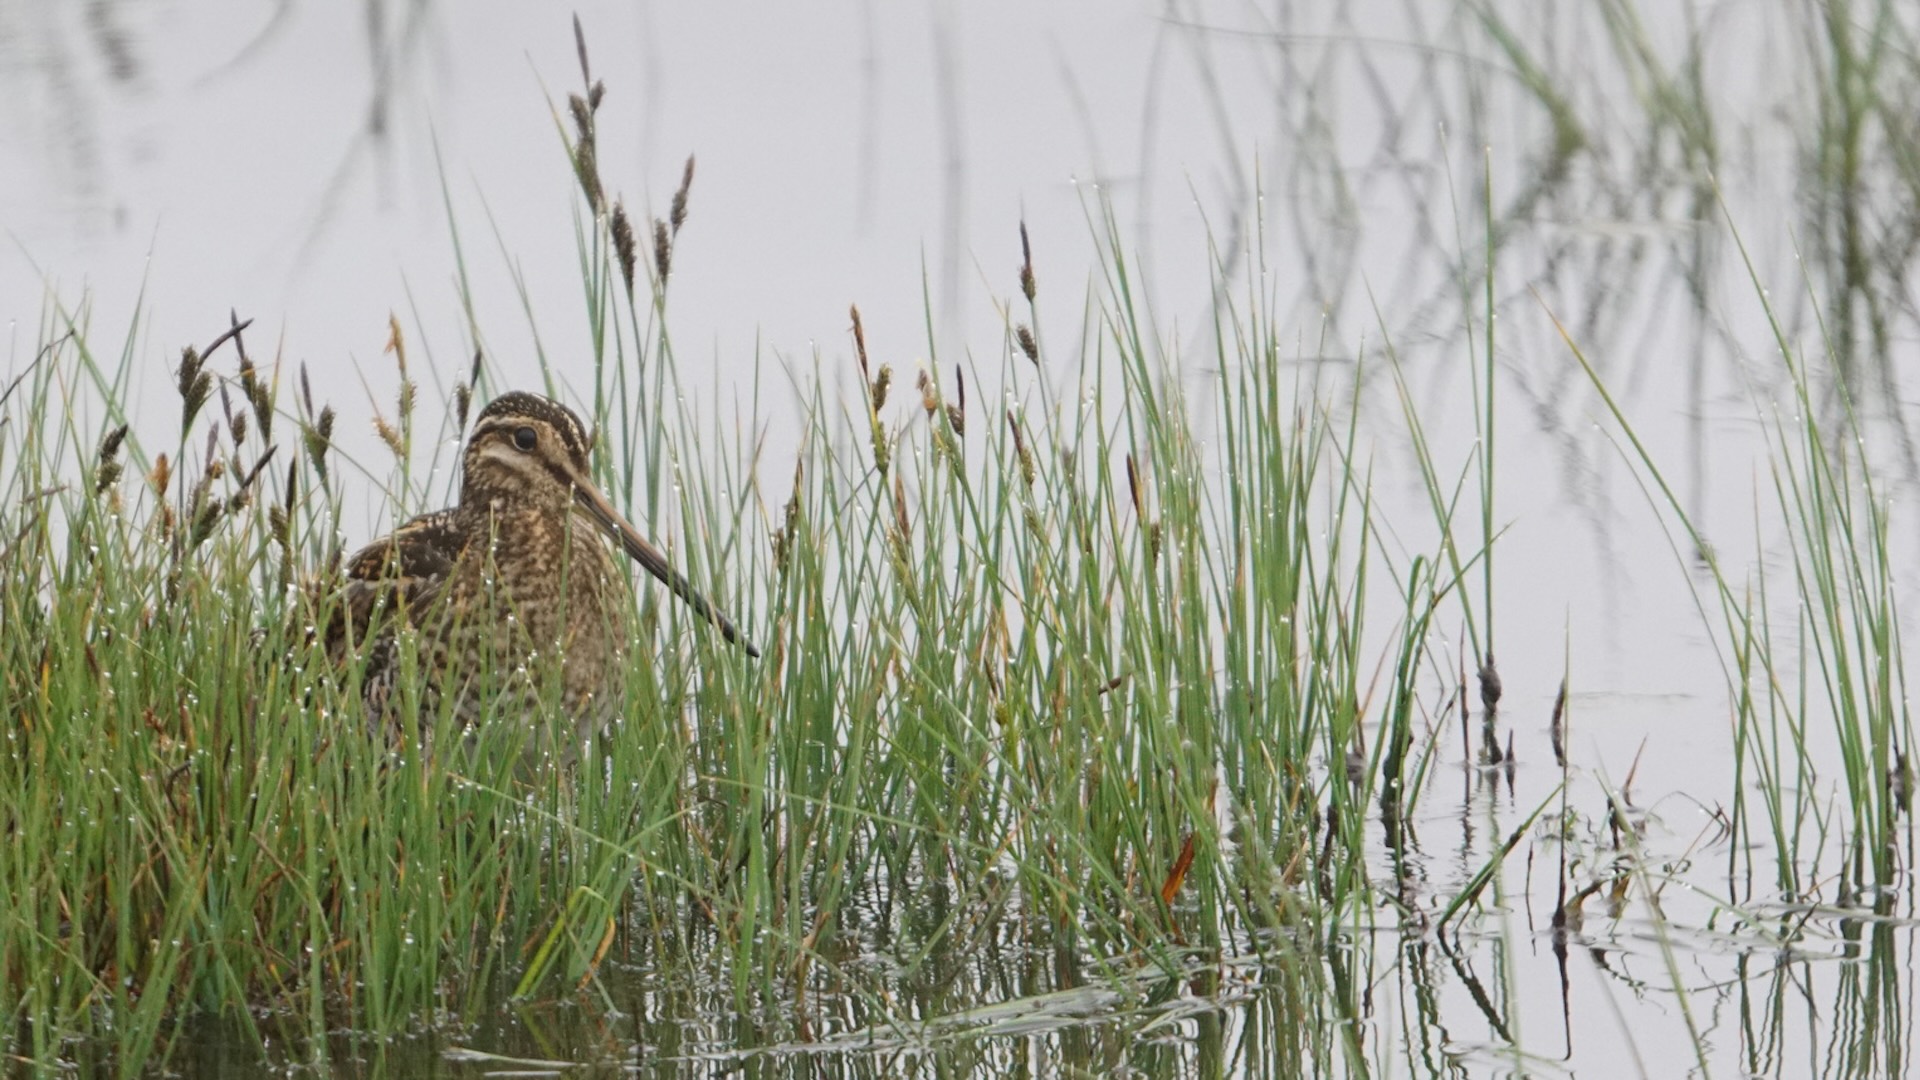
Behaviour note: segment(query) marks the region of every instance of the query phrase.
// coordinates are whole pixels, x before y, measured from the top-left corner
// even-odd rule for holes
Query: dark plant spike
[[[573,156],[576,175],[591,212],[597,217],[604,212],[605,204],[602,184],[598,171],[596,146],[591,136],[590,118],[589,127],[576,143]],[[578,103],[584,111],[584,104],[576,97],[571,100]]]
[[[176,375],[177,389],[182,399],[182,417],[181,432],[183,438],[190,430],[196,417],[211,395],[213,387],[213,379],[211,373],[205,370],[201,354],[190,346],[183,349],[181,362]]]
[[[1021,291],[1030,304],[1034,301],[1036,294],[1036,282],[1033,268],[1029,238],[1026,223],[1022,220],[1019,226],[1022,254],[1022,262],[1019,273]]]
[[[588,50],[581,21],[576,11],[572,19],[572,27],[576,45],[577,56],[582,76],[582,85],[591,84],[592,80],[588,55]]]
[[[1006,417],[1021,477],[1026,487],[1032,488],[1036,478],[1036,468],[1034,458],[1025,441],[1022,429],[1018,418],[1012,409],[1007,408]]]
[[[577,179],[591,211],[596,218],[605,212],[604,186],[599,173],[597,158],[597,144],[592,106],[580,94],[569,94],[568,107],[576,128],[576,135],[572,149],[572,157]]]
[[[116,483],[122,474],[122,466],[118,459],[118,455],[128,431],[128,425],[123,423],[110,431],[104,436],[98,448],[94,490],[96,495],[103,494]]]
[[[331,444],[331,433],[335,419],[335,415],[331,405],[323,408],[316,423],[307,427],[303,434],[305,447],[310,462],[324,483],[328,477],[326,456]]]
[[[576,133],[578,141],[583,144],[591,144],[594,140],[594,124],[591,107],[585,99],[577,94],[570,94],[568,100],[569,111],[576,126]]]
[[[660,288],[664,290],[670,274],[672,257],[672,244],[671,235],[667,224],[663,221],[656,219],[654,226],[654,244],[653,251],[655,267]]]
[[[669,219],[671,232],[675,238],[687,217],[688,200],[695,169],[695,157],[690,155],[685,164],[681,181],[671,201]]]
[[[965,437],[965,387],[964,372],[956,366],[956,401],[947,405],[947,414],[949,422],[956,436]]]
[[[856,356],[863,378],[863,382],[871,383],[867,351],[861,317],[857,305],[851,305],[850,312],[852,331],[856,347]]]
[[[803,479],[803,459],[797,457],[793,484],[789,499],[785,505],[779,529],[773,535],[772,540],[774,561],[777,571],[783,575],[787,572],[794,551],[798,533]]]
[[[239,321],[236,310],[229,309],[229,330],[239,357],[239,378],[242,392],[253,415],[253,426],[257,428],[263,444],[272,445],[273,400],[268,389],[259,378],[258,372],[247,351],[241,331],[250,325],[252,320]],[[236,437],[236,445],[242,440]]]
[[[628,298],[632,300],[634,289],[634,277],[637,260],[637,248],[631,221],[622,203],[616,200],[611,217],[610,232],[616,256]]]
[[[484,353],[476,347],[465,382],[457,386],[455,393],[456,417],[456,428],[458,432],[465,432],[473,395],[477,390],[483,373]]]
[[[408,367],[406,339],[397,317],[390,312],[389,319],[390,338],[385,348],[395,356],[399,377],[399,383],[397,403],[400,428],[404,433],[411,431],[411,421],[417,397],[417,387],[410,377]]]

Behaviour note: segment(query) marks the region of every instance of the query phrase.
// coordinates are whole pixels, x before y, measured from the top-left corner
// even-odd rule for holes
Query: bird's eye
[[[515,430],[513,434],[513,440],[516,447],[524,452],[530,452],[535,448],[537,441],[537,433],[532,427],[524,426]]]

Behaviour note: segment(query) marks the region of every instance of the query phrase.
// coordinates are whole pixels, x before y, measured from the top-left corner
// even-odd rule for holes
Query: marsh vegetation
[[[700,210],[694,160],[653,214],[614,195],[596,140],[622,89],[580,46],[580,84],[556,99],[592,355],[541,360],[542,390],[568,398],[599,431],[594,478],[761,647],[756,661],[642,584],[623,715],[576,759],[540,754],[565,716],[494,716],[454,739],[455,717],[402,695],[401,738],[369,737],[359,691],[365,657],[337,663],[317,638],[366,490],[384,490],[388,522],[450,502],[465,425],[505,385],[475,304],[460,364],[423,364],[398,317],[385,333],[400,392],[356,419],[378,442],[345,438],[348,410],[239,315],[165,358],[175,394],[164,411],[131,400],[154,350],[107,334],[87,297],[54,292],[0,384],[0,1047],[19,1068],[129,1074],[324,1066],[346,1076],[622,1070],[654,1075],[1541,1075],[1568,1072],[1892,1076],[1908,1071],[1914,939],[1900,498],[1915,474],[1898,382],[1920,183],[1911,120],[1919,25],[1893,4],[1767,5],[1812,95],[1781,117],[1735,115],[1710,72],[1754,31],[1702,16],[1660,35],[1633,4],[1600,0],[1513,19],[1499,4],[1448,4],[1389,87],[1404,125],[1348,189],[1264,177],[1235,219],[1203,232],[1211,300],[1199,327],[1156,309],[1108,191],[1082,202],[1096,262],[1055,268],[1018,219],[986,271],[998,293],[998,337],[944,350],[929,303],[924,341],[872,341],[859,305],[794,400],[768,374],[710,410],[671,330],[677,254]],[[1638,502],[1585,508],[1603,538],[1628,514],[1651,522],[1662,587],[1690,616],[1628,631],[1695,641],[1715,694],[1665,703],[1615,683],[1589,695],[1582,611],[1543,649],[1518,556],[1584,540],[1507,538],[1569,493],[1528,487],[1604,467],[1632,479]],[[1793,278],[1765,258],[1776,237],[1721,185],[1757,140],[1791,145],[1801,208]],[[1353,281],[1339,230],[1392,189],[1415,205],[1400,282]],[[1668,302],[1687,309],[1695,363],[1651,402],[1621,331]],[[1749,437],[1731,524],[1703,419],[1733,409]],[[1370,72],[1385,50],[1343,23],[1323,80]],[[1458,107],[1478,145],[1512,129],[1521,151],[1469,152],[1425,111]],[[1549,436],[1555,469],[1508,449],[1516,429]],[[471,223],[452,219],[452,261],[465,288]],[[766,452],[770,422],[794,424],[791,458]],[[1275,244],[1315,253],[1283,273]]]

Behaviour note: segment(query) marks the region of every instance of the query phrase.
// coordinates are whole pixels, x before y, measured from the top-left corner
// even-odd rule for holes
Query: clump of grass
[[[1696,600],[1717,627],[1732,706],[1736,786],[1730,818],[1728,884],[1734,895],[1751,894],[1755,874],[1771,874],[1772,894],[1801,901],[1824,894],[1832,881],[1832,900],[1846,907],[1864,903],[1885,914],[1902,870],[1902,746],[1913,746],[1888,510],[1866,457],[1870,447],[1845,380],[1838,383],[1836,406],[1824,410],[1810,388],[1807,361],[1786,335],[1756,277],[1756,286],[1787,372],[1788,420],[1775,413],[1770,433],[1773,503],[1786,532],[1795,606],[1793,642],[1776,641],[1773,589],[1761,558],[1750,582],[1737,581],[1685,509],[1627,417],[1569,334],[1565,340],[1619,424],[1635,459],[1709,575],[1707,595]],[[1823,783],[1819,765],[1830,749],[1836,749],[1845,823],[1834,832],[1814,793]],[[1846,371],[1847,358],[1839,343],[1829,340],[1827,360],[1835,371]],[[1763,804],[1757,822],[1748,807],[1750,787]],[[1813,725],[1823,719],[1830,726],[1826,740],[1818,739]],[[1751,854],[1756,847],[1770,854],[1763,864]]]
[[[132,1060],[154,1051],[183,1012],[268,1010],[314,1055],[337,1026],[399,1032],[446,1002],[474,1004],[503,975],[519,997],[585,990],[622,941],[680,971],[724,973],[742,1007],[780,1028],[780,1005],[835,988],[882,992],[836,965],[849,907],[878,891],[912,905],[936,890],[960,898],[958,920],[902,939],[897,960],[910,973],[980,948],[1010,918],[1080,954],[1181,967],[1190,951],[1297,950],[1273,935],[1308,915],[1358,904],[1366,876],[1356,831],[1314,850],[1329,788],[1314,762],[1360,720],[1362,654],[1353,568],[1371,559],[1362,486],[1339,481],[1331,519],[1309,508],[1331,433],[1310,409],[1274,426],[1286,382],[1264,328],[1254,330],[1220,399],[1231,481],[1208,487],[1184,402],[1167,394],[1128,308],[1115,307],[1077,377],[1119,371],[1085,416],[1011,412],[967,454],[966,375],[954,367],[950,401],[928,375],[918,418],[887,429],[889,367],[868,374],[859,418],[874,454],[841,459],[824,401],[808,408],[808,447],[777,527],[761,532],[716,501],[705,472],[687,473],[685,554],[731,571],[713,591],[744,599],[774,639],[766,662],[749,666],[692,632],[641,650],[624,725],[579,767],[526,773],[519,725],[482,726],[470,753],[427,756],[406,747],[455,744],[432,713],[408,720],[421,735],[394,746],[365,734],[356,661],[333,669],[314,630],[330,617],[287,587],[338,565],[336,489],[359,478],[333,442],[339,415],[299,376],[294,421],[301,454],[274,472],[283,403],[234,330],[235,364],[206,349],[182,367],[182,447],[129,487],[118,462],[143,450],[136,428],[83,429],[78,415],[49,407],[57,373],[93,356],[77,337],[54,342],[0,443],[12,484],[0,528],[22,539],[0,569],[6,685],[17,729],[0,769],[0,810],[25,857],[0,870],[23,903],[0,919],[0,967],[15,1053],[52,1062],[74,1036],[107,1036]],[[417,405],[397,324],[389,333],[405,386],[384,436],[404,477]],[[61,487],[61,448],[85,448],[85,484]],[[1425,644],[1416,629],[1391,644],[1409,672]],[[1357,548],[1321,550],[1320,529]],[[896,439],[916,450],[879,467]]]

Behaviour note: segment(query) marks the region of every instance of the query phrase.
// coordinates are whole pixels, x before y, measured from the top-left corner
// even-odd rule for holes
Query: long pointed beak
[[[618,541],[627,554],[668,587],[694,610],[698,617],[715,625],[727,640],[741,645],[750,657],[759,657],[760,653],[754,645],[742,637],[731,620],[698,592],[686,578],[669,564],[664,553],[645,539],[612,505],[586,477],[574,476],[573,488],[575,500],[609,536]]]

